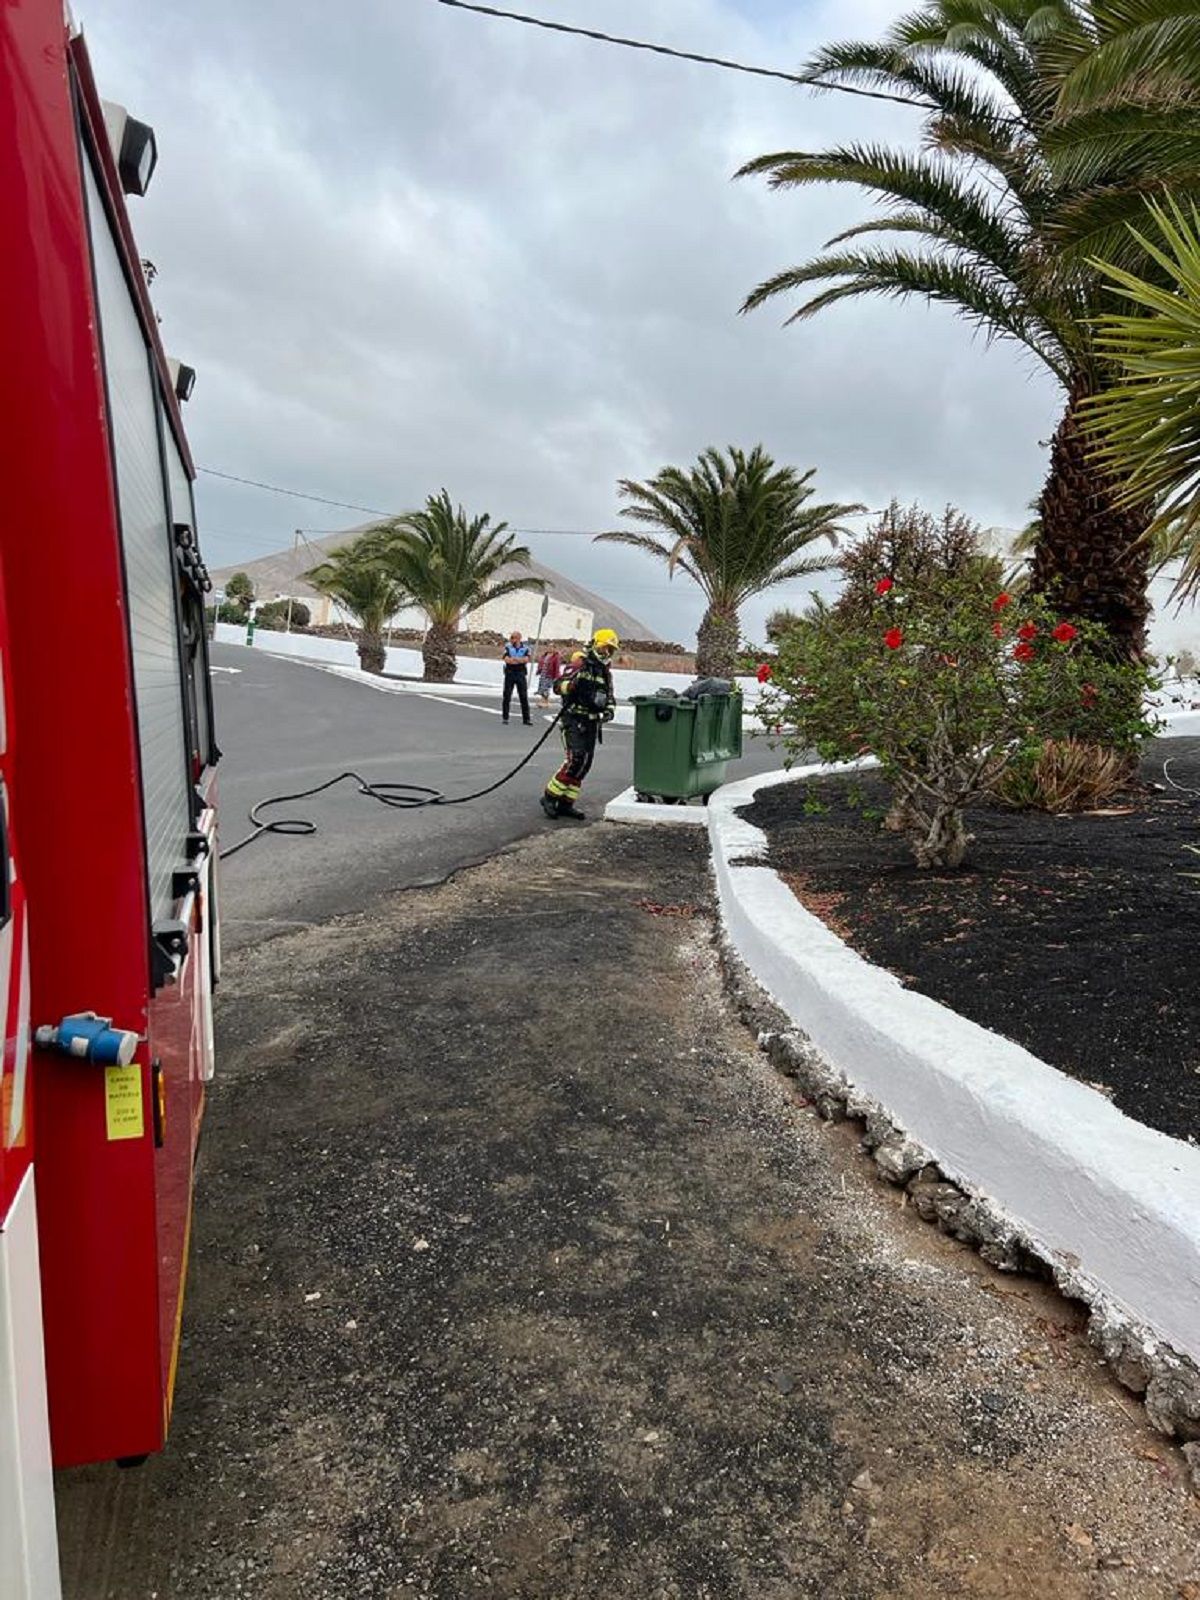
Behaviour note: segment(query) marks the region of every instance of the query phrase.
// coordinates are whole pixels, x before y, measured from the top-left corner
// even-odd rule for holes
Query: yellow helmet
[[[595,632],[591,641],[593,650],[600,654],[607,656],[615,655],[620,647],[620,641],[616,632],[610,628],[601,628]]]

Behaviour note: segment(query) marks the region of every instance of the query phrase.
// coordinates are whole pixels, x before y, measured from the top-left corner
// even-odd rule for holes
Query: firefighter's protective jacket
[[[589,650],[582,660],[572,665],[555,683],[555,691],[563,698],[563,715],[591,722],[611,720],[615,699],[611,669],[599,655]]]

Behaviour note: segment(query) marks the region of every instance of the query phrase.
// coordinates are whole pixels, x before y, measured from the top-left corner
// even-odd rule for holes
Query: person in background
[[[521,633],[514,629],[506,643],[503,657],[504,675],[502,703],[502,718],[504,723],[509,723],[511,702],[514,688],[517,692],[525,725],[531,725],[531,720],[527,682],[528,670],[531,652],[528,644],[523,641]]]
[[[562,673],[563,669],[562,657],[556,646],[548,646],[539,657],[537,663],[538,682],[537,693],[542,707],[548,707],[550,703],[550,696],[555,683]]]
[[[585,820],[585,814],[577,805],[582,783],[591,767],[602,724],[614,718],[615,695],[610,663],[619,651],[619,638],[612,629],[597,629],[587,651],[577,654],[555,687],[562,698],[560,728],[566,759],[549,781],[541,798],[542,809],[550,819]]]

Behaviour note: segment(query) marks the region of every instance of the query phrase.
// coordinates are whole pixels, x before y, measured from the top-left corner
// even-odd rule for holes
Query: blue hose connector
[[[138,1033],[112,1028],[112,1018],[103,1018],[92,1012],[68,1015],[56,1027],[44,1026],[37,1028],[34,1036],[36,1045],[44,1049],[54,1049],[65,1055],[103,1065],[127,1065],[132,1062],[139,1040]]]

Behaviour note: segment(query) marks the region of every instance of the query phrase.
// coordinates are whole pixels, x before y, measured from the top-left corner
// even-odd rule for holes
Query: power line
[[[399,513],[381,510],[358,503],[347,502],[276,485],[242,476],[200,466],[198,472],[223,480],[249,486],[288,497],[344,509],[359,511],[390,519]],[[524,537],[577,537],[594,539],[601,530],[509,526],[507,532]],[[345,532],[340,529],[294,529],[308,542],[308,535],[320,536]],[[850,520],[858,516],[879,515],[875,510],[858,513],[850,513],[842,520]],[[225,538],[243,538],[247,535],[223,531],[213,536]]]
[[[360,511],[387,518],[397,515],[397,513],[353,503],[345,502],[298,491],[204,467],[196,469],[205,475],[254,487],[294,498],[301,499],[345,509]]]
[[[390,519],[401,514],[394,511],[385,511],[358,503],[347,502],[292,489],[200,466],[198,472],[227,481],[258,488],[273,493],[335,507],[365,512],[372,515]],[[557,528],[523,528],[510,526],[510,532],[524,536],[564,536],[593,537],[598,530],[565,529]],[[300,530],[317,533],[344,531],[343,530]]]
[[[476,3],[471,0],[434,0],[437,4],[489,17],[508,20],[548,31],[581,37],[592,41],[641,51],[745,74],[784,81],[807,87],[821,88],[860,97],[924,109],[938,109],[929,102],[763,67],[756,66],[729,59],[610,34]]]

